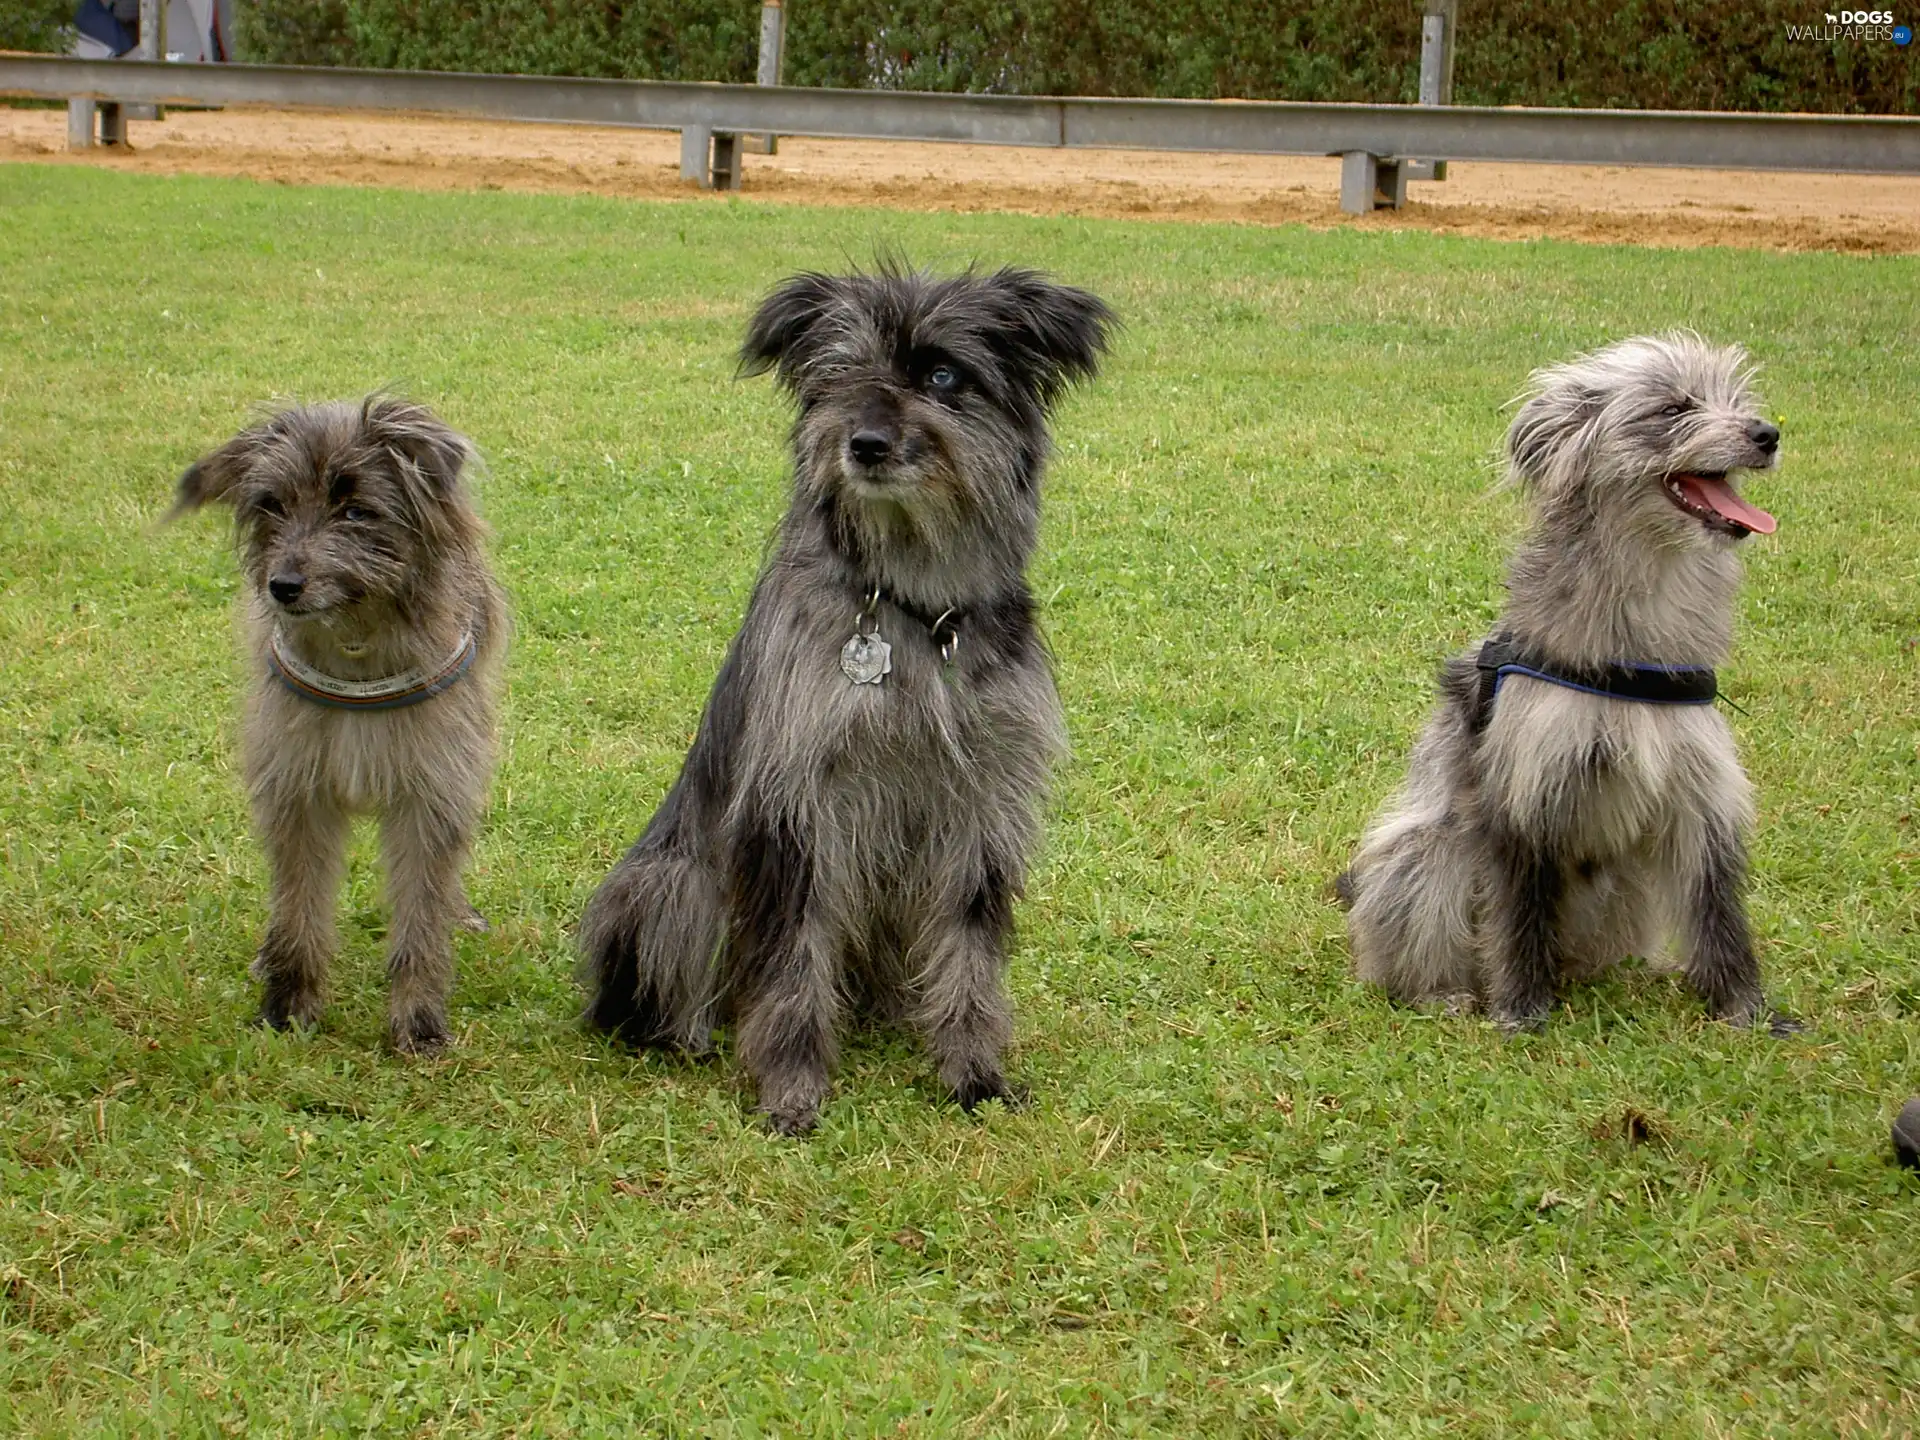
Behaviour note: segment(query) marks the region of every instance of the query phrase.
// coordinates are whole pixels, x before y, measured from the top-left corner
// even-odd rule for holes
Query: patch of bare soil
[[[1920,178],[1457,163],[1444,183],[1415,183],[1406,210],[1353,218],[1339,213],[1337,159],[1008,148],[885,142],[784,139],[776,156],[747,156],[744,195],[768,201],[935,211],[1065,214],[1117,218],[1418,229],[1495,238],[1559,238],[1593,242],[1920,254]],[[235,108],[217,112],[172,112],[160,123],[134,123],[129,149],[68,154],[61,111],[0,109],[0,160],[55,161],[150,173],[233,175],[285,183],[582,193],[714,202],[678,176],[678,137],[672,133],[411,116]]]

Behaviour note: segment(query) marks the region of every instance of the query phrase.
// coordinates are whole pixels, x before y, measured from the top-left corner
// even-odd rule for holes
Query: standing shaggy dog
[[[1630,954],[1652,957],[1676,941],[1684,973],[1715,1015],[1742,1027],[1763,1017],[1763,990],[1741,900],[1752,798],[1727,723],[1713,707],[1714,670],[1729,649],[1742,539],[1775,530],[1774,519],[1736,494],[1731,475],[1775,466],[1780,435],[1750,394],[1744,354],[1678,334],[1628,340],[1572,363],[1540,371],[1506,438],[1511,477],[1532,492],[1534,523],[1511,567],[1508,603],[1493,636],[1478,653],[1450,661],[1441,677],[1442,703],[1413,752],[1408,779],[1341,878],[1358,974],[1399,1001],[1483,1005],[1510,1030],[1543,1024],[1561,979],[1585,976]]]
[[[244,775],[272,870],[272,917],[253,969],[263,986],[260,1019],[275,1029],[318,1022],[336,938],[334,915],[350,816],[378,811],[393,915],[389,967],[389,1039],[400,1052],[427,1051],[446,1042],[454,926],[485,927],[466,902],[460,879],[492,769],[496,680],[507,631],[505,604],[482,552],[483,529],[461,475],[472,454],[467,441],[420,406],[378,394],[366,400],[290,409],[245,432],[188,468],[179,483],[175,515],[217,501],[233,506],[246,583],[245,626],[254,675],[243,735]]]
[[[591,1025],[635,1043],[707,1053],[715,1025],[728,1021],[771,1127],[788,1135],[810,1130],[825,1096],[843,1009],[912,1022],[928,1039],[942,1081],[964,1107],[1009,1094],[1000,1059],[1012,1025],[1001,976],[1051,763],[1065,750],[1064,724],[1024,572],[1035,543],[1049,409],[1070,383],[1095,373],[1113,318],[1099,299],[1019,269],[941,279],[887,269],[875,274],[797,276],[772,293],[751,321],[741,362],[748,373],[771,369],[798,400],[792,503],[713,691],[680,776],[641,837],[593,896],[581,926]]]

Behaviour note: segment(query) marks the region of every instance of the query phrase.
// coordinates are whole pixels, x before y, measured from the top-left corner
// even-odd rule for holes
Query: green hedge
[[[52,52],[66,48],[62,33],[77,8],[73,0],[0,0],[0,50]]]
[[[790,0],[786,79],[792,84],[1026,93],[1404,101],[1414,99],[1420,24],[1418,0],[1226,3],[1197,0]],[[1823,19],[1821,0],[1560,0],[1553,5],[1463,0],[1455,75],[1455,101],[1479,104],[1892,113],[1920,113],[1920,45],[1791,41],[1786,28]],[[237,45],[243,57],[264,61],[505,72],[748,81],[757,67],[758,0],[489,0],[423,5],[414,0],[237,0]],[[0,44],[29,48],[64,4],[0,0]]]

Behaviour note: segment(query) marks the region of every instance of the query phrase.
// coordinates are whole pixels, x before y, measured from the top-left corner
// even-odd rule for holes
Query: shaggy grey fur
[[[180,479],[174,515],[217,501],[233,506],[246,583],[242,604],[252,676],[243,733],[243,766],[252,809],[272,867],[271,919],[253,968],[263,987],[260,1018],[274,1028],[317,1023],[336,940],[334,911],[351,815],[378,812],[393,920],[389,944],[389,1038],[404,1053],[444,1044],[453,968],[450,933],[456,925],[485,928],[463,894],[460,878],[493,764],[495,695],[507,634],[506,604],[483,555],[483,528],[461,474],[473,455],[467,441],[420,406],[379,394],[364,400],[288,409],[249,429],[192,465]],[[473,633],[477,650],[470,672],[443,692],[406,708],[360,713],[323,707],[286,689],[269,671],[268,647],[276,626],[293,658],[331,677],[364,681],[443,664],[464,631]]]
[[[1471,655],[1445,667],[1440,705],[1414,750],[1406,783],[1371,829],[1341,884],[1358,974],[1402,1002],[1484,1006],[1509,1029],[1542,1024],[1561,980],[1587,975],[1630,954],[1656,959],[1676,943],[1680,966],[1715,1015],[1742,1026],[1763,1016],[1762,987],[1741,900],[1752,801],[1727,722],[1714,707],[1655,704],[1583,692],[1520,674],[1505,678],[1480,731],[1475,722],[1479,677]],[[1497,627],[1564,668],[1588,669],[1614,662],[1713,667],[1730,647],[1743,527],[1697,505],[1676,478],[1772,468],[1779,432],[1759,411],[1742,351],[1675,334],[1627,340],[1574,362],[1539,371],[1506,439],[1510,475],[1532,498],[1532,525],[1510,568],[1508,602]]]
[[[707,1053],[716,1026],[728,1021],[769,1123],[784,1134],[811,1129],[824,1099],[842,1016],[848,1010],[915,1025],[932,1048],[941,1080],[966,1108],[1009,1093],[999,1060],[1012,1025],[1001,978],[1015,902],[1023,886],[1050,766],[1065,750],[1063,720],[1024,574],[1037,534],[1049,409],[1068,384],[1095,372],[1113,317],[1097,298],[1020,270],[939,279],[889,268],[876,274],[800,275],[773,292],[752,320],[742,356],[745,371],[772,369],[798,400],[792,503],[710,698],[682,773],[646,830],[592,898],[581,927],[589,1023],[634,1043]],[[858,624],[892,645],[892,670],[878,683],[854,683],[840,662]]]

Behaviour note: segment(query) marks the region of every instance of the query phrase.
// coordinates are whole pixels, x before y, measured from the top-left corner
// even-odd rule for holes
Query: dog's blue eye
[[[927,382],[933,389],[950,390],[958,385],[958,375],[950,366],[940,365],[931,370],[927,377]]]
[[[344,519],[350,522],[360,522],[370,520],[374,518],[372,511],[358,506],[347,506],[342,513]]]
[[[1660,413],[1665,417],[1673,418],[1682,414],[1690,407],[1684,404],[1676,403],[1665,406]]]

